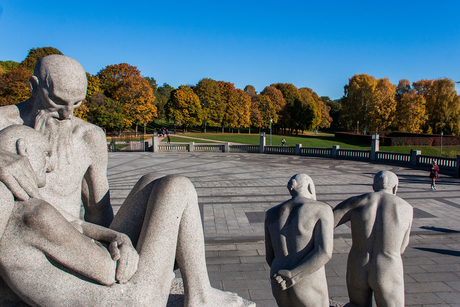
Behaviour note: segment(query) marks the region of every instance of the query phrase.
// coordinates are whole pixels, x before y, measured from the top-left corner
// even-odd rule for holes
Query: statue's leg
[[[100,285],[67,268],[58,262],[51,254],[53,250],[53,246],[47,246],[42,242],[37,245],[37,238],[40,238],[40,234],[36,234],[33,229],[25,225],[23,212],[15,210],[11,216],[3,236],[0,241],[0,275],[10,288],[25,302],[32,306],[56,307],[61,306],[130,306],[129,301],[125,294],[130,286],[126,285],[117,285],[110,287]],[[78,257],[86,258],[96,266],[98,263],[94,260],[90,251],[84,250],[75,245],[74,256],[78,254]],[[50,254],[45,254],[40,248],[48,250]]]
[[[350,302],[358,306],[365,307],[372,307],[372,303],[373,291],[369,285],[368,280],[368,276],[367,267],[360,268],[356,266],[350,265],[350,258],[347,267],[347,278],[346,276],[347,284],[347,288],[350,300]]]
[[[212,288],[208,277],[205,258],[204,238],[195,188],[187,178],[180,176],[168,176],[158,179],[151,175],[147,175],[141,179],[130,194],[115,218],[111,226],[115,230],[126,233],[132,237],[140,256],[138,270],[132,279],[133,283],[142,284],[147,293],[159,292],[165,294],[166,301],[170,283],[160,282],[171,279],[175,257],[181,270],[184,281],[186,306],[242,306],[242,300],[237,295]],[[141,223],[136,218],[140,217],[140,212],[145,212],[139,239],[135,237],[137,229],[128,223]],[[159,284],[166,285],[168,288],[158,289]],[[147,197],[145,206],[140,202]],[[157,297],[155,301],[161,298]]]
[[[374,268],[371,272],[369,281],[374,291],[374,295],[377,306],[388,307],[405,307],[404,281],[402,261],[385,261],[385,265],[382,264],[380,268]]]

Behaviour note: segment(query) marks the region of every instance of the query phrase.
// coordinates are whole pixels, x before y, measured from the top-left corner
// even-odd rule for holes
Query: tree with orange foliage
[[[383,78],[378,80],[375,86],[372,99],[368,106],[367,121],[367,127],[372,131],[381,131],[385,129],[391,125],[394,119],[397,104],[395,98],[396,86],[390,82],[388,78]]]
[[[222,121],[222,132],[224,132],[224,127],[235,128],[238,126],[238,104],[239,96],[237,91],[233,83],[221,81],[217,81],[220,90],[222,103],[224,104],[225,108],[224,115]]]
[[[31,95],[28,81],[32,74],[24,68],[20,67],[12,69],[9,71],[0,75],[0,106],[10,105],[18,103],[27,100]]]
[[[238,133],[240,133],[240,129],[243,128],[249,127],[250,123],[251,123],[250,118],[251,97],[250,97],[248,93],[240,89],[237,89],[238,98],[237,109],[238,118],[237,123]]]
[[[198,95],[201,105],[203,113],[203,132],[206,133],[206,128],[207,124],[215,125],[219,125],[222,121],[224,114],[224,106],[221,99],[221,95],[219,86],[215,80],[209,78],[205,78],[200,80],[197,85],[193,88],[194,92]]]

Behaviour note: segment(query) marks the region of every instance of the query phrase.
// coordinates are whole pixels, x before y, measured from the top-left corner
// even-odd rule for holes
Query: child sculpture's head
[[[37,176],[38,187],[43,187],[46,183],[46,173],[53,171],[49,161],[50,149],[49,143],[45,136],[31,128],[23,125],[12,125],[0,131],[0,148],[12,153],[27,157],[33,169]]]

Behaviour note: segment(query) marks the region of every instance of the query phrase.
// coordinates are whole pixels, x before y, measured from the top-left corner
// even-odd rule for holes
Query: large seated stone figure
[[[350,198],[339,204],[333,210],[334,214],[335,226],[351,221],[352,245],[348,258],[347,269],[347,285],[350,303],[363,307],[372,306],[373,293],[377,306],[387,306],[404,307],[404,281],[403,266],[401,255],[408,245],[413,215],[413,207],[396,195],[398,184],[398,177],[390,171],[382,171],[375,174],[373,186],[374,192]]]
[[[291,307],[310,306],[329,306],[329,296],[324,265],[332,258],[333,244],[333,224],[334,220],[331,206],[324,203],[316,201],[316,196],[314,184],[311,178],[304,174],[297,174],[291,178],[287,186],[292,196],[291,199],[267,210],[265,222],[266,259],[271,268],[270,272],[272,288],[272,292],[279,306]]]
[[[7,210],[0,211],[0,267],[0,274],[4,282],[27,304],[37,306],[166,306],[172,278],[175,258],[183,276],[185,292],[185,306],[241,306],[246,303],[235,294],[211,288],[206,268],[203,235],[195,188],[187,178],[179,176],[156,177],[148,173],[138,181],[114,218],[111,206],[107,176],[107,151],[105,135],[101,129],[73,116],[73,110],[81,104],[86,92],[86,75],[80,64],[71,58],[59,55],[53,55],[40,59],[30,80],[33,97],[16,105],[0,107],[0,130],[15,124],[34,128],[46,137],[50,153],[44,187],[43,175],[18,148],[16,153],[0,147],[0,168],[1,194],[6,196],[0,202]],[[85,209],[85,222],[79,219],[81,203]],[[5,306],[4,298],[0,296],[0,305]],[[6,287],[2,281],[0,287]]]

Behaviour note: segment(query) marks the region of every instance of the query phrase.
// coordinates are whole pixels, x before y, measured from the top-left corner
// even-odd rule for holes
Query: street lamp
[[[270,147],[272,144],[272,118],[270,118]]]
[[[359,134],[359,120],[357,120],[357,134]]]
[[[442,156],[442,141],[443,133],[442,130],[440,134],[441,136],[441,143],[440,152]]]

